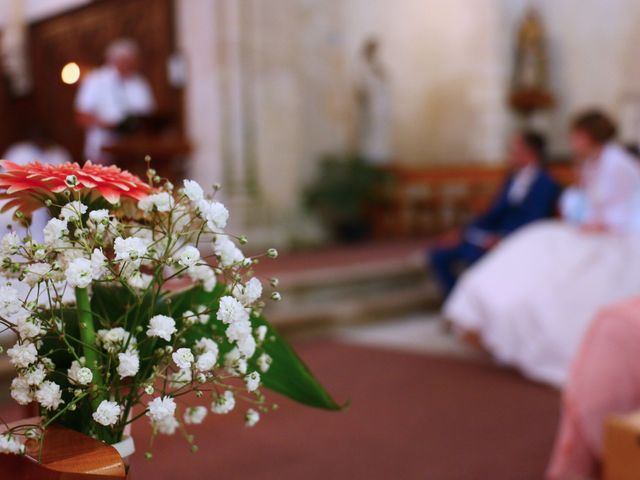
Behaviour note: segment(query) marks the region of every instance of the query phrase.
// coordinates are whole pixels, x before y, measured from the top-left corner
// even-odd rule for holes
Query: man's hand
[[[486,250],[490,250],[496,246],[501,240],[502,238],[500,235],[496,234],[487,235],[484,245],[483,245]]]
[[[600,234],[606,233],[610,230],[605,224],[598,222],[591,222],[593,223],[588,223],[581,225],[580,230],[583,232],[590,234]]]
[[[440,247],[449,247],[457,244],[462,241],[462,231],[458,229],[454,229],[456,230],[451,230],[439,236],[436,240],[436,245]]]
[[[98,117],[90,113],[82,112],[77,111],[75,116],[76,118],[76,123],[83,128],[97,127],[106,128],[111,128],[115,125],[105,122],[101,121]]]

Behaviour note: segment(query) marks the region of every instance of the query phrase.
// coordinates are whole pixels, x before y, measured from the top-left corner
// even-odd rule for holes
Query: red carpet
[[[214,479],[219,480],[355,479],[516,480],[541,480],[552,443],[558,411],[559,394],[553,390],[527,382],[512,372],[494,367],[452,360],[343,345],[330,342],[298,344],[301,355],[339,400],[351,399],[351,408],[339,414],[304,408],[270,394],[269,398],[280,403],[282,409],[268,415],[253,429],[243,428],[241,410],[226,416],[209,415],[205,424],[191,429],[201,450],[195,454],[189,453],[186,442],[179,436],[156,438],[153,461],[143,459],[149,435],[148,427],[137,423],[135,429],[138,451],[132,462],[134,480]]]

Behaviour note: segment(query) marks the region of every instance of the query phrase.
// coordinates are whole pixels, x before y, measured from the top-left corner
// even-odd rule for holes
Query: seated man
[[[429,254],[432,268],[439,282],[447,295],[452,291],[457,279],[457,270],[461,266],[467,267],[476,261],[503,238],[517,229],[531,222],[549,217],[554,213],[560,191],[559,187],[544,170],[543,163],[545,156],[545,139],[536,132],[524,132],[515,136],[510,147],[509,162],[512,170],[499,194],[487,213],[474,221],[461,232],[457,234],[454,241],[448,241],[433,249]]]

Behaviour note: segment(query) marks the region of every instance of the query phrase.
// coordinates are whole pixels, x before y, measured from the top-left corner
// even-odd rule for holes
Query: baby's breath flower
[[[238,375],[242,375],[246,374],[248,366],[246,358],[242,355],[237,347],[236,347],[231,350],[225,354],[224,360],[224,364],[226,368],[231,374]]]
[[[266,325],[261,325],[256,328],[255,333],[256,339],[258,343],[262,343],[265,340],[268,329]]]
[[[140,238],[134,237],[125,238],[119,237],[114,240],[114,249],[116,256],[116,260],[121,261],[137,261],[147,253],[147,243]]]
[[[183,416],[185,424],[201,424],[206,416],[207,414],[207,409],[202,406],[198,406],[194,407],[188,407],[185,411]]]
[[[251,408],[247,410],[245,417],[245,425],[248,427],[252,427],[256,425],[259,421],[260,420],[260,416],[259,412]]]
[[[193,202],[197,202],[201,201],[204,197],[204,193],[202,188],[196,181],[190,180],[184,180],[183,185],[184,185],[183,190],[184,194]]]
[[[263,353],[258,357],[257,361],[257,365],[260,370],[262,373],[266,373],[268,371],[270,367],[272,362],[272,359],[267,353]]]
[[[182,318],[183,322],[187,325],[190,326],[195,324],[197,320],[197,316],[193,311],[189,310],[188,310],[184,312],[183,311]]]
[[[32,317],[27,313],[24,314],[15,319],[16,324],[16,328],[21,339],[23,340],[32,339],[39,336],[43,334],[44,332],[41,321],[37,319]]]
[[[230,412],[234,409],[235,405],[235,398],[233,394],[230,390],[226,390],[223,394],[218,396],[216,400],[212,403],[211,408],[211,412],[218,414],[226,414]]]
[[[69,187],[74,187],[77,185],[78,181],[76,176],[74,175],[67,175],[65,179],[65,184]]]
[[[91,261],[84,258],[78,258],[71,261],[65,272],[65,276],[70,287],[75,288],[86,288],[91,283],[93,270]]]
[[[211,313],[209,308],[205,305],[198,305],[196,308],[197,318],[199,323],[204,325],[208,323],[210,319]]]
[[[63,206],[60,215],[62,219],[68,222],[75,222],[80,221],[82,215],[87,211],[88,207],[79,201],[72,201]]]
[[[88,385],[92,380],[93,375],[90,369],[84,367],[84,356],[79,360],[81,361],[74,360],[70,367],[67,371],[67,375],[71,383],[75,385]]]
[[[171,397],[167,396],[158,397],[149,402],[147,406],[148,408],[147,416],[149,416],[153,421],[158,422],[169,417],[173,417],[175,412],[176,407],[176,403]]]
[[[129,347],[131,348],[135,347],[136,343],[135,338],[127,331],[120,327],[116,327],[111,329],[100,329],[97,333],[97,344],[110,353],[116,353],[122,349],[127,341],[129,341]],[[132,339],[129,339],[130,335]]]
[[[139,369],[139,357],[137,352],[133,351],[118,353],[118,364],[117,371],[120,378],[130,377],[134,376],[138,373]]]
[[[148,337],[159,337],[167,341],[171,341],[171,337],[176,331],[175,325],[175,321],[173,318],[163,315],[156,315],[150,319],[149,323],[149,327],[146,332]]]
[[[129,269],[125,269],[126,271],[122,273],[125,278],[128,285],[135,289],[139,290],[143,290],[147,289],[153,280],[153,277],[150,275],[142,272],[138,270]]]
[[[63,403],[61,389],[59,385],[51,381],[44,381],[35,393],[35,398],[42,407],[48,410],[55,410]]]
[[[208,292],[212,292],[215,287],[217,282],[215,273],[213,269],[208,265],[202,264],[197,264],[189,267],[186,272],[189,277],[195,282],[201,282],[205,291]]]
[[[259,388],[261,378],[259,373],[254,371],[245,376],[244,380],[245,382],[246,387],[249,392],[253,392]]]
[[[177,261],[181,266],[186,267],[191,267],[195,265],[200,259],[200,253],[198,249],[194,247],[189,245],[184,247],[178,252],[177,257]]]
[[[251,305],[257,301],[262,294],[262,285],[259,279],[253,277],[245,284],[237,284],[233,289],[233,296],[244,305],[247,306]]]
[[[186,348],[180,348],[172,354],[172,358],[175,364],[181,369],[189,369],[194,361],[194,356],[190,349]]]
[[[22,377],[17,377],[12,380],[10,391],[11,396],[15,401],[21,405],[26,405],[30,403],[34,400],[34,393],[31,389],[31,387],[26,379]]]
[[[38,353],[35,345],[30,342],[25,342],[21,343],[17,343],[11,348],[7,350],[10,361],[16,368],[25,368],[36,361]]]
[[[204,372],[212,370],[215,366],[217,359],[217,355],[210,351],[208,351],[198,356],[196,363],[197,370]]]
[[[161,434],[166,435],[173,435],[176,431],[179,424],[176,418],[172,416],[156,421],[152,421],[152,425],[155,431]]]
[[[114,425],[118,422],[120,415],[122,411],[122,407],[115,401],[111,401],[103,400],[99,405],[96,410],[92,415],[92,418],[98,423],[105,426],[109,426]]]
[[[237,248],[235,244],[225,235],[217,235],[214,244],[214,252],[220,260],[221,265],[224,267],[228,267],[243,260],[244,256],[241,250]]]
[[[176,372],[169,374],[169,382],[171,386],[176,388],[180,388],[191,383],[193,379],[192,372],[190,368],[185,369],[181,369]]]
[[[225,206],[219,202],[202,199],[198,203],[198,209],[204,221],[206,221],[209,229],[213,232],[219,232],[223,231],[227,224],[229,213]]]
[[[216,318],[226,324],[232,324],[247,321],[249,317],[249,314],[242,304],[235,298],[230,296],[225,296],[220,299],[220,303]]]
[[[219,350],[218,346],[215,341],[209,338],[203,337],[196,341],[194,346],[194,350],[198,353],[211,352],[217,357]]]
[[[34,263],[26,267],[24,273],[25,273],[24,280],[29,286],[33,287],[39,283],[51,278],[54,272],[54,267],[46,263]]]
[[[101,280],[109,273],[108,266],[108,261],[106,257],[103,253],[101,249],[95,248],[92,253],[90,263],[91,261],[91,274],[93,280]]]
[[[0,243],[0,254],[3,256],[7,256],[12,255],[17,253],[22,243],[21,239],[19,237],[16,232],[10,232],[4,235]]]
[[[25,445],[19,441],[19,439],[14,435],[10,433],[6,433],[0,436],[0,453],[7,454],[23,454],[25,451]]]
[[[146,213],[151,213],[149,212],[155,211],[164,213],[170,211],[174,205],[174,201],[170,194],[166,192],[163,192],[151,195],[150,195],[142,199],[138,202],[138,208],[139,208]]]

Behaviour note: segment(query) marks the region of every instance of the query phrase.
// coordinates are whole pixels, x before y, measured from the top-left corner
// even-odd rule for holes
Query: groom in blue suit
[[[529,223],[553,216],[561,188],[542,167],[546,156],[546,141],[539,133],[526,131],[515,136],[510,147],[509,162],[512,169],[500,192],[487,212],[478,218],[456,235],[456,240],[435,248],[429,252],[431,267],[447,296],[455,285],[461,267],[468,267],[478,260],[502,239],[519,228]]]

